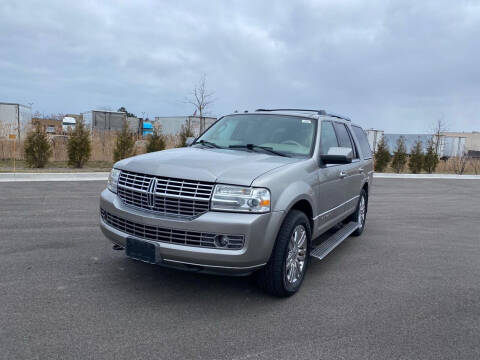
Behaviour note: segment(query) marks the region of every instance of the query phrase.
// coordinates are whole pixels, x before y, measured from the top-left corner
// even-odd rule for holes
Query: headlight
[[[108,189],[114,193],[117,193],[117,189],[118,179],[120,174],[120,170],[116,169],[112,169],[109,176],[107,186]]]
[[[213,210],[247,212],[264,213],[270,211],[270,190],[263,188],[257,188],[223,185],[216,185],[214,191],[211,203],[211,210]]]

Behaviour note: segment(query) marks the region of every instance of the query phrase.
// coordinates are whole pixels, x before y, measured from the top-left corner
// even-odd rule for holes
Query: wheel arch
[[[368,204],[369,200],[368,202],[369,196],[369,185],[368,181],[365,181],[365,182],[362,187],[362,190],[365,190],[366,194],[366,210],[368,213]]]
[[[287,213],[291,211],[292,210],[298,210],[304,213],[307,217],[309,221],[311,233],[313,234],[314,227],[313,218],[313,208],[310,202],[306,199],[300,199],[295,202],[292,205],[289,209]]]
[[[369,186],[368,181],[367,181],[363,184],[362,189],[366,191],[367,195],[367,199],[368,198],[369,192]]]

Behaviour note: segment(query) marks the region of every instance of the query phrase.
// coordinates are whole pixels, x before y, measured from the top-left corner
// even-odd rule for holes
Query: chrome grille
[[[128,205],[137,207],[165,215],[172,215],[193,217],[209,211],[209,203],[214,184],[198,181],[159,177],[122,170],[119,177],[117,192],[118,196]]]
[[[128,234],[142,239],[168,243],[199,247],[216,248],[215,241],[215,236],[220,234],[193,231],[179,230],[141,224],[124,219],[109,213],[101,208],[101,216],[104,222],[116,229]],[[235,250],[242,249],[244,245],[244,235],[225,235],[228,240],[228,245],[219,249]]]

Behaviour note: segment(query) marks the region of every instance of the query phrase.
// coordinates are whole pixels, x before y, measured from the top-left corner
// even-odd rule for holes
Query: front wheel
[[[356,221],[359,225],[359,227],[351,234],[354,236],[360,236],[363,232],[365,227],[367,211],[368,199],[365,189],[362,189],[357,206],[355,213],[353,213],[351,217],[351,221]]]
[[[310,248],[311,232],[310,223],[307,217],[303,212],[296,210],[292,210],[287,216],[281,227],[270,259],[266,266],[258,272],[257,277],[259,285],[267,292],[275,296],[284,297],[292,295],[299,289],[304,279],[308,264],[308,256]]]

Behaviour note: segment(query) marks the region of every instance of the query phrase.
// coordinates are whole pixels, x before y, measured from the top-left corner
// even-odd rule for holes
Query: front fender
[[[279,195],[278,200],[275,201],[275,211],[283,211],[287,212],[298,202],[302,200],[307,200],[314,212],[314,193],[312,187],[307,183],[303,181],[299,181],[289,184]]]

